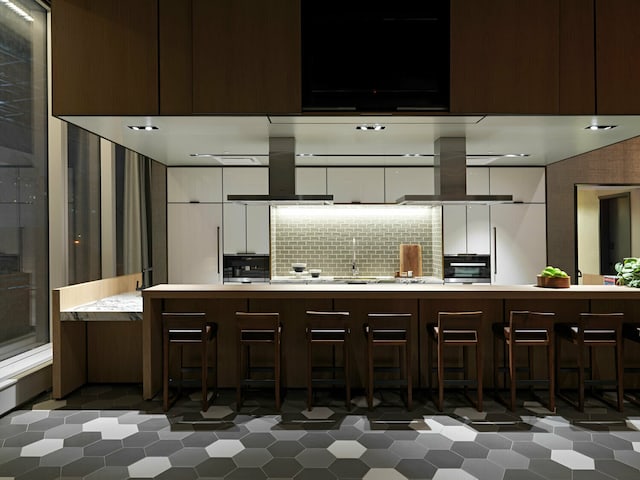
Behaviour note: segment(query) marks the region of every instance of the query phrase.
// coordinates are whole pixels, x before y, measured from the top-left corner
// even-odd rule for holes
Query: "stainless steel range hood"
[[[483,204],[508,203],[513,201],[512,195],[468,195],[466,189],[466,139],[462,137],[443,137],[437,139],[434,144],[434,195],[415,194],[402,196],[395,202],[398,204],[429,205],[452,204]]]
[[[291,137],[274,137],[269,139],[269,193],[265,195],[247,194],[249,195],[238,194],[226,196],[228,201],[249,204],[333,204],[333,195],[296,195],[295,190],[295,139]]]

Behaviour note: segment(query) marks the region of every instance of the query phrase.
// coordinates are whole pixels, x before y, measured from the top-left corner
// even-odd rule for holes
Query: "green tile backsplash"
[[[356,262],[361,276],[392,275],[399,269],[399,254],[400,244],[422,244],[423,275],[442,277],[442,233],[441,208],[425,206],[384,206],[335,205],[331,206],[276,206],[271,209],[271,266],[272,276],[289,276],[292,262],[305,262],[308,268],[321,268],[323,275],[342,276],[351,274],[351,265],[353,254],[353,239],[355,238]]]

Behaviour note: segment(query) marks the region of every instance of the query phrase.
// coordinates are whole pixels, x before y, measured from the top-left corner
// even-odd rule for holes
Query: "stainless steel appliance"
[[[455,255],[444,255],[444,283],[465,283],[469,284],[476,283],[491,283],[491,266],[490,255],[468,254],[459,254]]]
[[[224,255],[223,264],[223,283],[261,283],[269,282],[270,278],[270,255],[255,255],[237,254],[235,255]]]

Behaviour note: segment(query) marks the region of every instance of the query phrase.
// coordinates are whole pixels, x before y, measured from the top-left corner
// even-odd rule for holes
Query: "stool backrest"
[[[548,343],[553,339],[555,318],[555,313],[549,312],[511,311],[509,321],[509,333],[516,343],[520,342],[535,343],[535,342]]]
[[[483,315],[483,311],[472,311],[468,312],[438,312],[438,341],[443,343],[454,342],[478,342],[481,334]]]
[[[336,311],[338,312],[330,311],[306,311],[306,323],[307,329],[311,328],[316,329],[343,329],[347,331],[350,330],[348,323],[350,316],[349,312]]]
[[[267,330],[278,331],[281,329],[280,324],[279,313],[263,313],[241,312],[235,312],[236,320],[236,326],[239,331],[250,329],[253,330]]]
[[[365,326],[365,333],[374,333],[377,331],[402,331],[404,336],[408,341],[411,337],[411,324],[413,316],[411,313],[369,313],[367,316],[367,323]]]
[[[624,313],[581,313],[579,318],[577,336],[584,335],[583,341],[593,343],[622,343],[622,327],[624,319]]]
[[[163,312],[162,315],[163,334],[168,335],[171,333],[191,333],[195,335],[199,332],[201,336],[201,341],[206,341],[209,331],[210,326],[207,323],[207,317],[205,313],[197,312]]]

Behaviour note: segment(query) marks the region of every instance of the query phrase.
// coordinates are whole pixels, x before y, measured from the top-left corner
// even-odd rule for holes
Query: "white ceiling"
[[[133,117],[77,116],[61,118],[167,165],[221,165],[212,157],[194,157],[190,154],[212,154],[218,156],[248,156],[256,158],[259,166],[268,164],[269,137],[296,137],[296,154],[311,154],[315,156],[297,156],[296,165],[433,165],[433,141],[442,136],[462,136],[467,138],[468,165],[545,165],[640,135],[640,116],[364,116],[167,116]],[[384,124],[386,129],[379,131],[361,131],[356,129],[357,124]],[[618,125],[615,129],[591,131],[584,128],[592,123],[603,125]],[[151,131],[133,131],[131,125],[153,125],[159,129]],[[527,157],[502,157],[506,154],[527,154]],[[425,156],[407,158],[404,154],[420,154]]]

